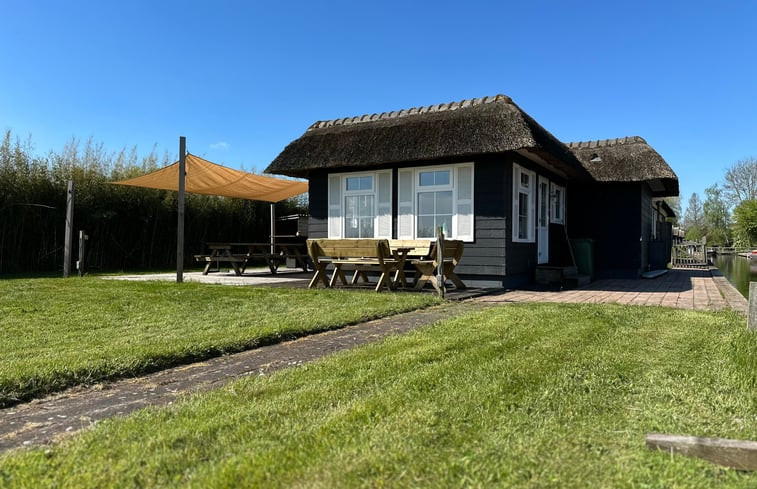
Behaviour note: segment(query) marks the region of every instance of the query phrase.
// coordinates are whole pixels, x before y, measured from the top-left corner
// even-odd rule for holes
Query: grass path
[[[82,279],[22,279],[0,280],[0,343],[4,353],[0,356],[0,406],[78,385],[145,373],[180,364],[273,343],[303,335],[427,306],[437,301],[429,294],[379,294],[362,291],[316,290],[252,287],[233,287],[187,283],[178,285],[164,282],[130,282],[86,278]]]
[[[0,456],[0,486],[21,487],[543,487],[565,488],[614,487],[748,488],[757,485],[756,475],[721,468],[703,461],[648,451],[643,438],[650,431],[708,436],[757,439],[757,369],[755,336],[744,331],[743,318],[733,313],[712,313],[610,305],[519,304],[483,310],[302,367],[265,377],[239,380],[218,391],[188,398],[170,408],[144,410],[129,418],[111,420],[58,446]]]

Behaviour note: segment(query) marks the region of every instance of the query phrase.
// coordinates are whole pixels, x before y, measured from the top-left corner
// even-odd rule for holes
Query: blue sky
[[[2,5],[0,100],[0,128],[24,139],[30,135],[38,154],[60,149],[73,137],[101,142],[111,152],[136,145],[142,155],[156,148],[159,155],[178,153],[178,136],[186,135],[190,152],[233,167],[262,171],[279,152],[315,121],[505,93],[562,142],[641,135],[663,156],[679,176],[684,208],[690,194],[722,180],[725,169],[740,159],[757,155],[757,2],[746,0],[598,2],[532,1],[381,1],[143,1],[117,2],[5,0]]]

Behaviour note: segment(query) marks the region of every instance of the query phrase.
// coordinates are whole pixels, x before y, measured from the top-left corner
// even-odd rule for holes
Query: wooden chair
[[[444,240],[443,263],[443,275],[445,279],[449,279],[459,291],[467,288],[466,286],[454,271],[463,255],[464,245],[463,241],[459,240]],[[421,290],[427,282],[431,283],[437,292],[441,292],[436,273],[439,265],[437,248],[437,244],[434,243],[428,258],[424,259],[410,260],[417,270],[416,275],[415,290]]]

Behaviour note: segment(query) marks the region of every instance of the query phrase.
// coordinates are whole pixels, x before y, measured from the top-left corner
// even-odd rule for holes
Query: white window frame
[[[536,213],[536,203],[537,181],[536,172],[527,169],[513,162],[513,186],[512,193],[513,197],[512,214],[512,242],[535,243]],[[527,195],[527,232],[525,238],[520,237],[520,193]],[[528,174],[530,183],[529,187],[523,187],[521,184],[521,174]]]
[[[347,229],[346,221],[347,199],[351,197],[359,197],[368,196],[372,197],[372,209],[373,231],[372,236],[358,236],[354,238],[374,238],[377,233],[377,204],[376,188],[377,190],[376,176],[372,173],[355,173],[353,174],[343,175],[341,179],[341,187],[342,193],[341,197],[342,213],[341,225],[342,227],[341,235],[346,237]],[[349,179],[359,178],[366,178],[370,178],[371,184],[370,189],[364,189],[348,190],[347,183]]]
[[[551,223],[560,224],[565,224],[565,210],[566,192],[565,187],[552,183],[551,182],[550,189],[551,210],[550,221]]]
[[[426,166],[399,169],[399,191],[400,195],[405,187],[410,193],[412,202],[403,195],[398,196],[398,239],[428,239],[435,240],[436,236],[418,238],[418,197],[420,193],[432,191],[452,191],[452,228],[445,237],[471,242],[474,240],[474,210],[473,206],[474,186],[474,162],[467,162],[458,164]],[[435,171],[450,171],[450,183],[445,185],[420,186],[420,174]],[[461,170],[470,172],[470,181],[469,198],[461,198],[459,176]],[[460,213],[460,208],[469,207],[470,213],[464,215]],[[411,178],[411,182],[403,179]]]
[[[455,212],[455,189],[454,168],[450,167],[435,167],[426,169],[418,169],[414,172],[415,182],[414,200],[415,206],[414,220],[415,222],[415,236],[420,239],[436,239],[436,229],[432,232],[432,236],[420,236],[418,223],[420,216],[419,198],[421,193],[436,192],[451,192],[451,216],[454,220]],[[421,185],[420,181],[422,173],[429,173],[432,172],[448,172],[449,176],[449,183],[438,185]],[[444,231],[445,235],[452,236],[452,228]]]
[[[372,172],[357,172],[329,174],[328,179],[329,217],[328,238],[344,238],[346,233],[346,198],[352,196],[361,196],[368,195],[373,196],[373,235],[369,238],[391,238],[391,199],[392,173],[390,169]],[[347,190],[347,178],[372,177],[371,189]],[[381,201],[379,183],[383,176],[389,189],[387,202]],[[332,194],[337,195],[338,204],[333,202]],[[334,189],[334,185],[338,185],[338,189]]]

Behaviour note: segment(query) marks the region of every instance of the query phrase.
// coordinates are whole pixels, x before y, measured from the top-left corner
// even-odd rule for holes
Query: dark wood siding
[[[568,220],[567,228],[570,238],[588,238],[593,240],[595,278],[622,277],[638,277],[642,270],[642,196],[641,183],[596,183],[595,184],[571,186],[567,192],[568,210],[567,216]]]
[[[654,211],[652,201],[652,191],[648,184],[644,183],[641,187],[640,191],[641,209],[641,232],[642,242],[640,260],[640,268],[641,272],[647,271],[649,262],[649,245],[652,239],[652,228],[655,224],[654,217]]]
[[[310,216],[309,220],[308,233],[309,238],[328,238],[328,180],[326,172],[314,172],[310,174],[309,183],[309,210]]]
[[[509,165],[504,154],[497,157],[480,158],[475,161],[474,172],[474,242],[465,244],[465,252],[459,268],[460,273],[469,277],[475,275],[504,277],[506,271],[505,263],[506,255],[505,242],[506,224],[506,211],[503,201],[503,192],[506,169]]]

